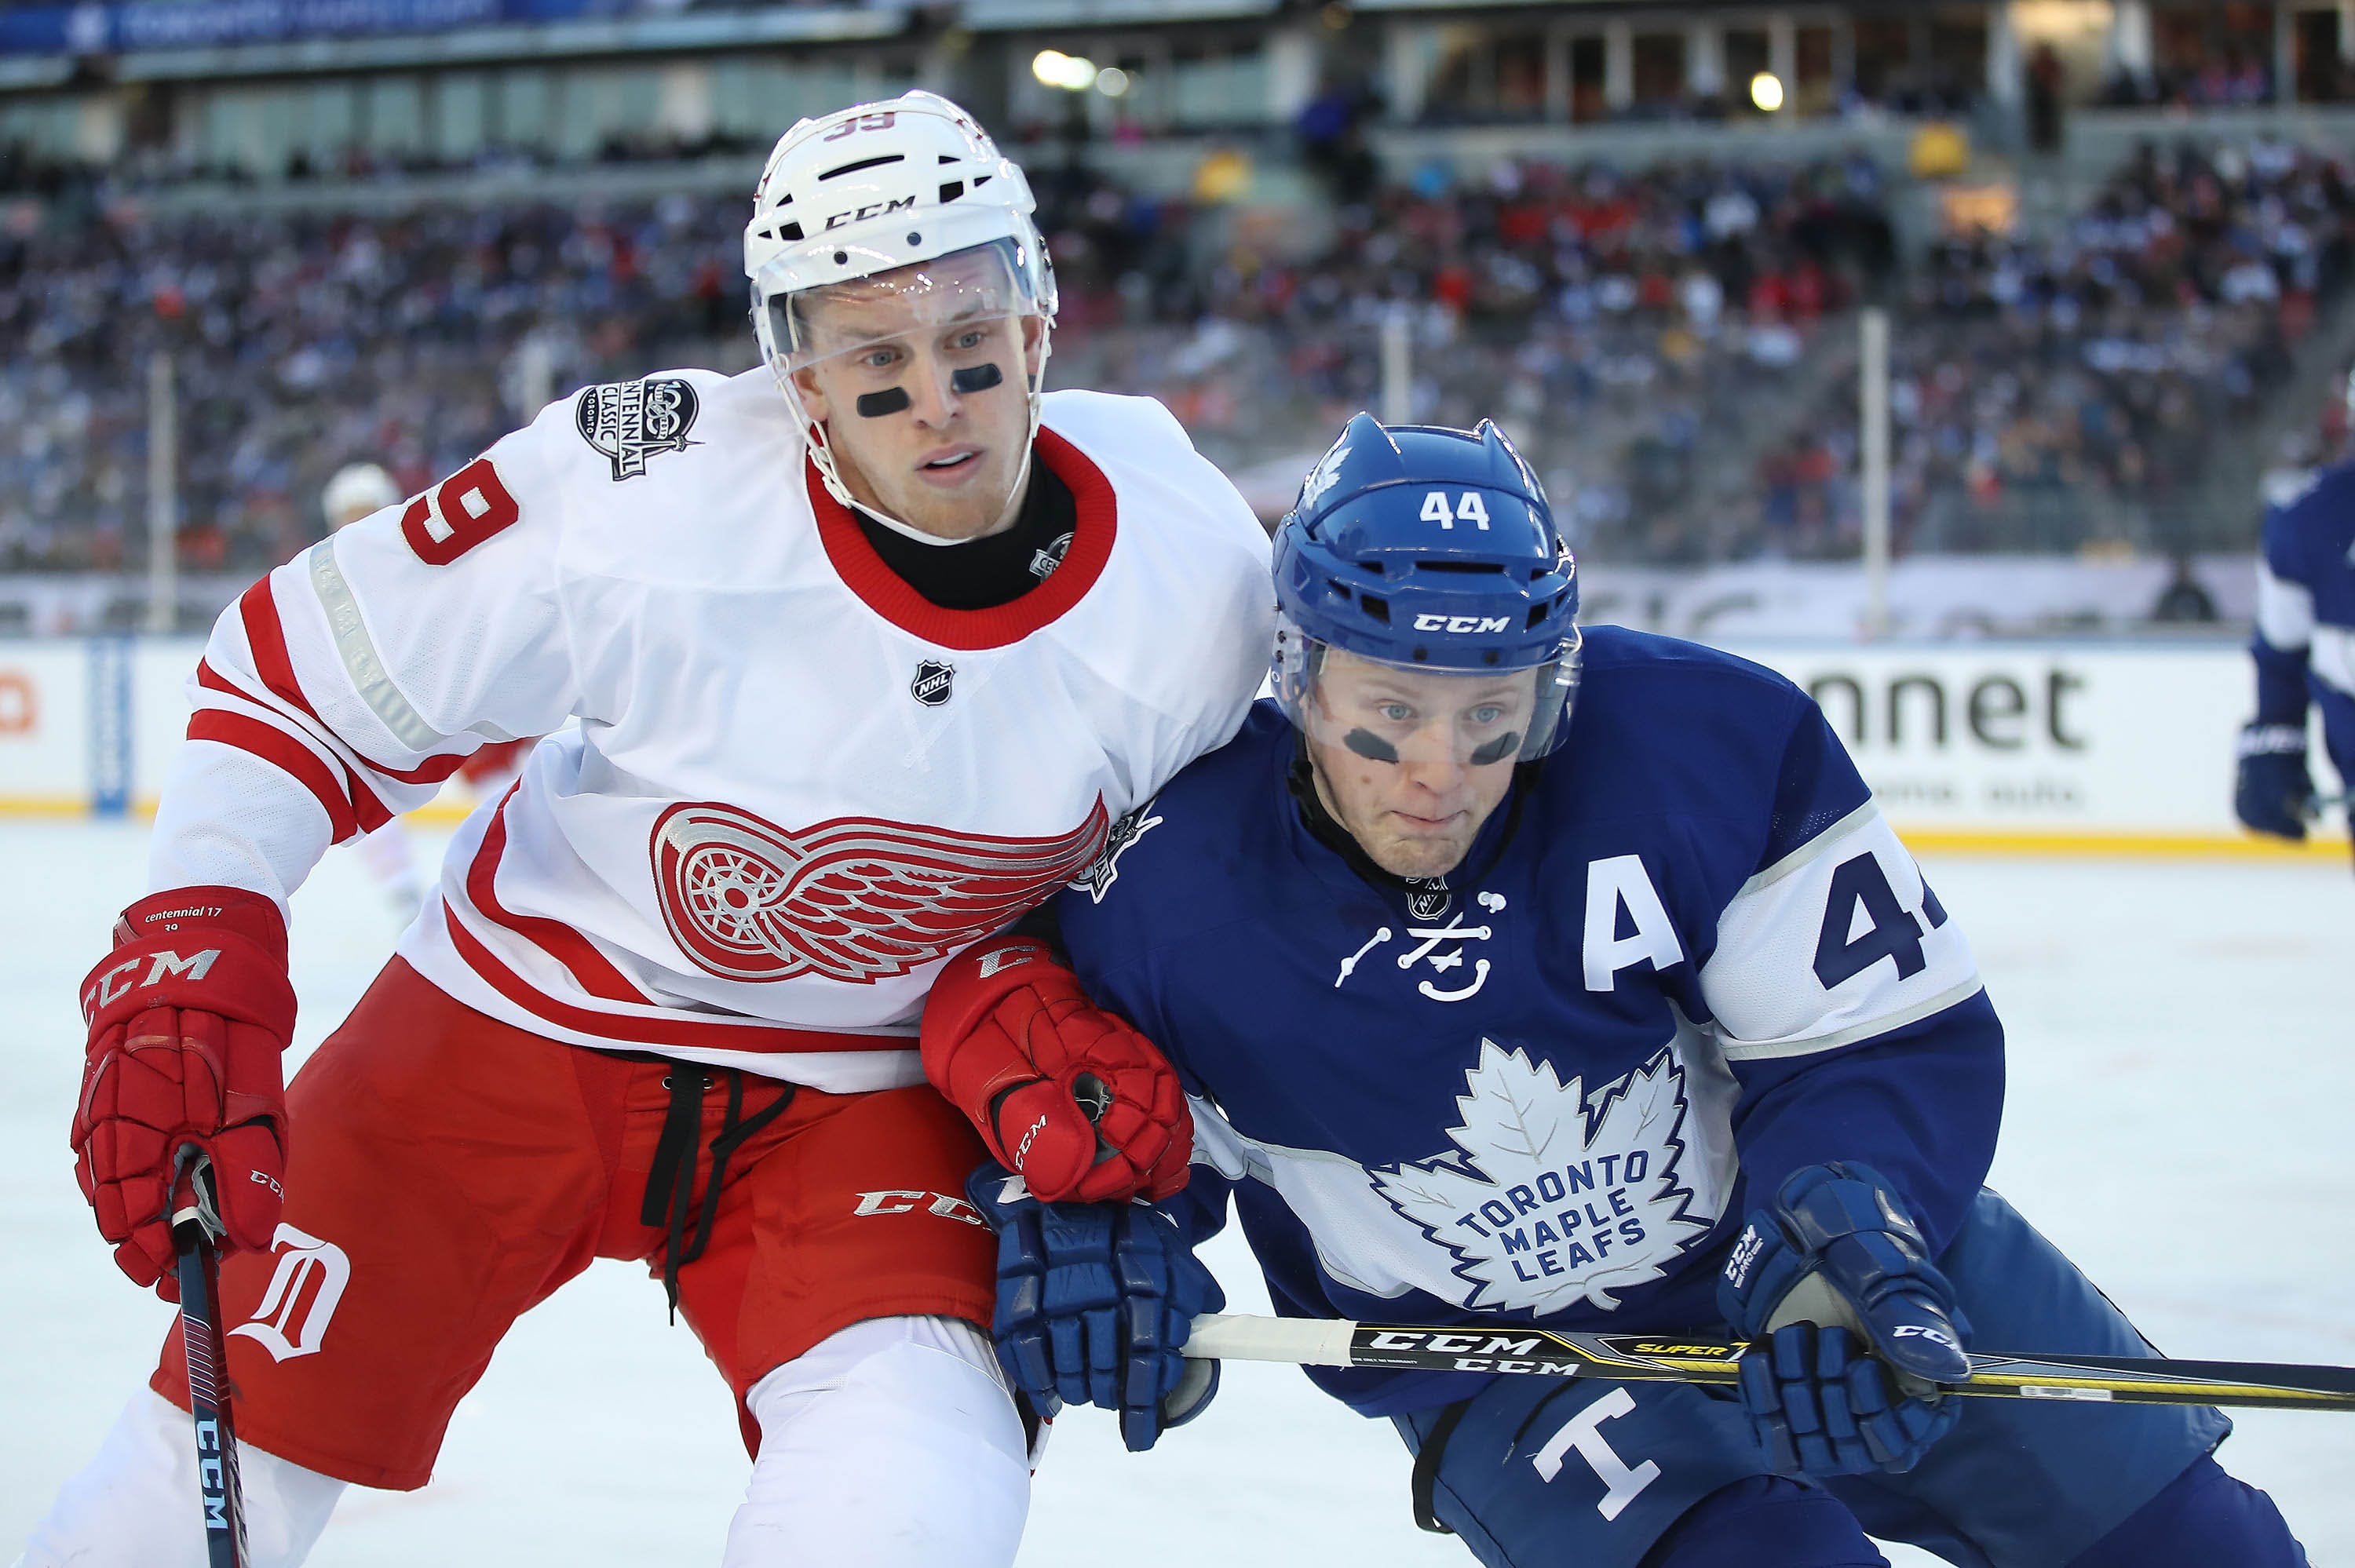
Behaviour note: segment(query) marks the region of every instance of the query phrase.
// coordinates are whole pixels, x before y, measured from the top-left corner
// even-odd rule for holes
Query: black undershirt
[[[1033,458],[1025,498],[1012,526],[996,535],[952,545],[932,545],[911,539],[854,509],[853,516],[883,563],[929,604],[949,610],[981,610],[1007,604],[1039,585],[1060,563],[1076,527],[1076,502],[1071,490],[1049,467]]]

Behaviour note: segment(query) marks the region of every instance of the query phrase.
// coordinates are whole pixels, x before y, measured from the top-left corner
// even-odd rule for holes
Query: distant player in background
[[[960,1190],[986,1152],[1018,1162],[1050,1194],[1175,1189],[1190,1139],[1183,1097],[1122,1030],[986,1065],[974,1113],[1017,1134],[981,1137],[922,1080],[915,1021],[941,964],[1088,870],[1121,816],[1241,723],[1272,636],[1264,533],[1239,495],[1153,400],[1042,388],[1057,300],[1024,175],[954,103],[922,91],[800,122],[770,155],[742,239],[763,366],[734,377],[693,369],[576,392],[425,494],[341,530],[259,582],[218,621],[191,689],[198,710],[163,793],[146,885],[83,985],[87,1072],[71,1119],[78,1180],[126,1275],[173,1295],[169,1203],[187,1147],[209,1160],[227,1231],[220,1293],[255,1568],[301,1563],[347,1483],[409,1490],[428,1483],[451,1416],[518,1316],[602,1256],[655,1273],[730,1388],[752,1465],[721,1559],[728,1567],[1007,1568],[1028,1511],[1026,1423],[989,1346],[993,1244]],[[281,1088],[296,1007],[286,962],[288,901],[326,849],[424,801],[482,746],[538,734],[520,785],[459,831],[441,887],[353,1012]],[[32,1534],[25,1568],[194,1568],[207,1558],[178,1330],[150,1379]]]
[[[1361,414],[1309,478],[1276,534],[1274,689],[1227,747],[1192,765],[1127,823],[1114,858],[1054,905],[1071,966],[1020,934],[977,944],[943,971],[923,1023],[926,1069],[943,1085],[1011,1031],[1087,1040],[1114,1013],[1166,1049],[1191,1097],[1197,1137],[1191,1183],[1166,1204],[1041,1204],[1002,1171],[977,1175],[971,1193],[1000,1230],[998,1347],[1018,1387],[1116,1410],[1130,1447],[1199,1413],[1217,1386],[1213,1364],[1178,1357],[1191,1316],[1221,1301],[1192,1249],[1236,1208],[1279,1312],[1309,1318],[1628,1332],[1756,1341],[1736,1393],[1674,1383],[1432,1372],[1309,1369],[1325,1390],[1395,1426],[1412,1452],[1415,1515],[1494,1568],[1850,1568],[1884,1563],[1866,1532],[1912,1542],[1969,1568],[2296,1568],[2306,1560],[2271,1501],[2209,1457],[2231,1425],[2208,1407],[2083,1407],[1945,1395],[1973,1336],[2009,1351],[2148,1356],[2150,1347],[2071,1263],[1983,1183],[2001,1119],[2004,1035],[1966,945],[1807,694],[1768,669],[1690,643],[1575,622],[1576,577],[1536,481],[1501,433],[1384,426]]]
[[[2321,808],[2307,754],[2309,705],[2319,709],[2326,752],[2345,789],[2355,784],[2355,460],[2319,470],[2301,490],[2267,507],[2257,566],[2256,629],[2252,649],[2256,669],[2257,713],[2239,736],[2235,809],[2241,821],[2258,832],[2300,842]],[[2347,387],[2350,412],[2355,414],[2355,374]]]

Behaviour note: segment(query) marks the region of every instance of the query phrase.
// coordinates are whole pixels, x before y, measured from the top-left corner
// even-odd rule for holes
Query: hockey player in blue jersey
[[[1276,536],[1276,697],[1126,822],[1092,874],[1058,902],[1068,969],[1046,942],[1019,933],[980,944],[949,966],[924,1016],[924,1059],[936,1084],[1016,1044],[1050,1077],[1059,1039],[1132,1025],[1165,1049],[1189,1096],[1197,1133],[1191,1184],[1165,1204],[1039,1205],[1003,1171],[977,1175],[971,1194],[1001,1232],[996,1336],[1007,1373],[1032,1396],[1114,1408],[1132,1448],[1204,1408],[1216,1366],[1178,1355],[1190,1317],[1223,1300],[1191,1249],[1236,1210],[1281,1314],[1763,1339],[1735,1394],[1688,1385],[1400,1371],[1310,1370],[1326,1391],[1394,1425],[1414,1456],[1414,1511],[1492,1566],[1838,1568],[1883,1562],[1867,1531],[1983,1568],[2293,1568],[2306,1560],[2272,1502],[2209,1457],[2230,1424],[2213,1409],[1941,1398],[1970,1339],[2020,1351],[2151,1354],[2130,1323],[1983,1181],[2000,1120],[2003,1035],[1966,946],[1810,699],[1773,672],[1689,643],[1575,623],[1576,581],[1535,479],[1501,434],[1385,427],[1361,414],[1310,476]],[[994,1116],[1021,1082],[958,1096]],[[1019,1152],[1021,1128],[992,1127],[993,1145]]]
[[[2257,567],[2256,632],[2251,648],[2256,666],[2256,717],[2241,732],[2235,808],[2241,821],[2256,832],[2302,842],[2318,797],[2307,758],[2308,701],[2320,711],[2326,751],[2341,781],[2355,788],[2355,461],[2322,470],[2300,493],[2266,512]],[[2350,376],[2349,403],[2355,410],[2355,376]]]

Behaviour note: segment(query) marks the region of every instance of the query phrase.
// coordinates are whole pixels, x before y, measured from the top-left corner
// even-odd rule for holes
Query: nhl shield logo
[[[952,695],[954,670],[953,665],[942,662],[927,660],[920,662],[910,688],[911,696],[922,705],[938,706],[946,703]]]
[[[684,450],[691,443],[687,438],[700,410],[694,387],[681,378],[653,378],[642,381],[592,387],[582,392],[575,418],[582,439],[609,460],[615,482],[642,474],[650,455]]]
[[[1453,895],[1444,876],[1433,878],[1405,878],[1410,916],[1418,920],[1436,920],[1445,916],[1453,900]]]

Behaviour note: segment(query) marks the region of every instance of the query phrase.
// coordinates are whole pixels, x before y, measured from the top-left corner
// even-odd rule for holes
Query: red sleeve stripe
[[[511,785],[491,820],[467,873],[466,886],[469,902],[487,918],[534,944],[561,964],[586,992],[603,1000],[638,1006],[652,1005],[651,1000],[607,960],[581,933],[559,921],[543,916],[520,915],[505,907],[498,900],[494,879],[506,842],[506,810],[515,792]]]
[[[345,793],[349,800],[361,832],[371,832],[390,820],[393,814],[368,781],[338,757],[335,765],[346,780]],[[268,705],[218,674],[208,662],[200,661],[197,674],[199,685],[250,705],[283,722],[291,722],[282,710]],[[252,723],[258,723],[300,746],[301,742],[263,719],[232,710],[208,709],[202,711],[225,714]],[[303,748],[315,758],[307,746]]]
[[[709,1017],[672,1012],[613,1014],[576,1006],[549,996],[508,969],[464,924],[454,906],[445,899],[442,911],[444,926],[457,952],[477,976],[515,1006],[556,1027],[613,1042],[615,1048],[658,1049],[666,1046],[764,1053],[916,1051],[915,1036],[841,1034],[753,1022],[722,1022]]]
[[[219,674],[207,660],[200,660],[195,674],[199,685],[214,691],[252,701],[251,695]]]
[[[341,842],[360,832],[352,802],[339,788],[334,772],[314,752],[283,731],[250,715],[217,709],[201,709],[192,718],[188,731],[189,740],[208,740],[239,749],[275,767],[308,789],[328,815],[335,842]]]
[[[322,721],[299,686],[275,604],[269,576],[262,577],[242,594],[238,603],[256,673],[269,691],[326,734],[336,733]]]
[[[408,784],[440,784],[452,776],[465,762],[465,756],[433,756],[417,769],[402,770],[385,766],[366,756],[320,717],[303,693],[294,672],[268,577],[263,577],[240,596],[239,606],[257,674],[270,693],[310,721],[324,735],[331,736],[367,768],[390,779]],[[203,683],[208,666],[200,662],[198,678]],[[233,690],[223,683],[219,689]]]
[[[344,771],[349,789],[360,832],[371,832],[391,821],[394,813],[361,776],[346,767]]]

